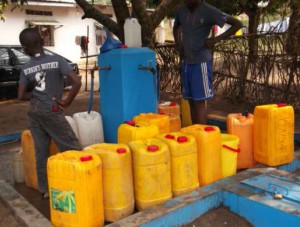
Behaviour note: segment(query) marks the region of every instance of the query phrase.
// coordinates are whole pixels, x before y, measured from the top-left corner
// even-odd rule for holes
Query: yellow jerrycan
[[[91,152],[98,155],[101,158],[103,166],[103,184],[104,206],[104,216],[106,221],[111,222],[115,222],[119,220],[132,214],[134,210],[134,194],[133,183],[132,166],[131,153],[127,145],[121,144],[111,144],[103,143],[90,146],[84,149],[85,152]]]
[[[151,139],[141,140],[130,142],[129,145],[132,151],[133,157],[133,166],[134,182],[135,192],[136,206],[139,211],[161,203],[166,201],[172,198],[171,183],[170,160],[170,156],[168,147],[166,144],[155,138]]]
[[[294,157],[294,112],[293,107],[285,104],[271,104],[269,105],[256,106],[254,114],[254,157],[257,162],[262,163],[266,165],[272,166],[276,166],[286,164],[292,162]]]
[[[238,154],[240,153],[239,142],[240,141],[238,137],[234,135],[226,134],[221,134],[222,142],[222,151],[221,155],[222,159],[222,177],[225,178],[233,175],[236,174],[237,168]]]
[[[222,146],[221,139],[221,135],[220,131],[218,127],[203,125],[193,125],[182,129],[181,132],[194,136],[196,140],[198,152],[198,169],[199,167],[198,173],[200,186],[203,186],[212,183],[221,179],[222,178],[221,159],[221,152]]]
[[[159,114],[174,115],[180,115],[180,106],[175,102],[163,102],[165,103],[160,103],[158,106],[158,112]]]
[[[170,121],[168,116],[166,115],[156,114],[152,113],[149,113],[145,114],[141,114],[137,116],[133,119],[137,125],[144,126],[155,125],[158,127],[159,131],[160,134],[164,133],[168,133],[170,130]]]
[[[159,130],[157,126],[155,125],[142,126],[136,125],[134,121],[128,121],[123,124],[120,125],[118,129],[118,143],[121,144],[129,144],[129,142],[137,140],[142,140],[152,138],[158,135],[159,134]]]
[[[254,134],[253,135],[254,125],[254,117],[252,114],[248,113],[244,114],[244,115],[240,113],[232,113],[234,114],[229,114],[227,117],[227,132],[230,134],[238,136],[240,140],[240,153],[238,153],[238,159],[237,168],[240,169],[250,168],[254,167],[255,163],[254,158],[254,142],[253,138]]]
[[[23,162],[24,168],[24,172],[25,182],[28,187],[38,190],[38,185],[36,167],[36,158],[35,153],[34,142],[31,134],[29,130],[26,130],[22,132],[21,139],[21,144],[23,152],[22,153]],[[50,156],[57,154],[59,151],[56,144],[55,144],[52,139],[50,146]]]
[[[188,100],[182,99],[181,100],[181,106],[180,104],[181,114],[182,126],[185,127],[191,126],[192,125],[192,121],[191,117],[190,108]]]
[[[178,115],[170,114],[169,116],[168,114],[170,121],[170,132],[176,132],[180,131],[181,127],[181,122],[180,115]]]
[[[196,142],[194,137],[180,132],[175,132],[177,133],[162,134],[157,137],[163,142],[167,144],[169,148],[171,157],[171,173],[172,191],[174,196],[178,196],[186,193],[195,189],[199,187],[198,172],[198,166],[197,147]]]
[[[47,164],[48,178],[50,205],[51,221],[54,226],[62,226],[71,227],[75,226],[80,227],[94,227],[103,226],[104,222],[103,205],[102,178],[102,167],[101,160],[97,155],[74,151],[67,151],[50,157]]]

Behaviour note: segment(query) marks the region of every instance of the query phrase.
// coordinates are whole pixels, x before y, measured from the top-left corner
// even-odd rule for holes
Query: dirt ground
[[[225,207],[221,207],[216,209],[215,209],[208,212],[202,216],[191,223],[183,226],[186,227],[197,227],[201,226],[206,227],[219,227],[223,226],[230,227],[250,227],[254,226],[247,221],[234,213],[229,211],[229,209]]]
[[[8,101],[4,101],[0,102],[0,136],[21,131],[27,128],[27,116],[28,106],[29,102],[20,102],[16,100],[10,100]],[[81,92],[76,98],[73,103],[69,108],[65,110],[64,114],[67,115],[71,115],[71,116],[75,113],[80,112],[87,111],[88,108],[89,92]],[[95,92],[95,96],[93,104],[93,110],[100,112],[100,108],[98,92]]]
[[[20,102],[16,100],[10,100],[8,101],[0,101],[0,136],[22,131],[27,128],[27,120],[28,102]],[[220,96],[216,96],[212,101],[208,102],[208,113],[217,114],[215,115],[225,116],[229,113],[240,112],[248,111],[253,112],[254,107],[250,105],[244,104],[232,103],[228,100],[224,99]],[[65,110],[64,114],[67,115],[72,116],[74,113],[79,112],[87,111],[88,105],[89,96],[89,92],[81,91],[74,101],[74,102],[69,108]],[[100,112],[99,94],[98,91],[94,92],[93,110]],[[295,122],[296,124],[296,131],[300,133],[300,114],[297,114]],[[162,99],[166,100],[167,99],[162,96]]]

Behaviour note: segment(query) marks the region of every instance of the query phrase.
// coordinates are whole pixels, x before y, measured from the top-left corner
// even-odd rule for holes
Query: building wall
[[[27,26],[25,22],[27,20],[53,20],[57,21],[63,26],[54,30],[54,40],[55,44],[54,47],[45,47],[71,60],[76,62],[80,61],[81,53],[80,46],[75,44],[75,36],[86,36],[87,32],[87,26],[89,26],[89,34],[90,38],[89,49],[89,55],[98,54],[99,52],[99,48],[96,44],[95,27],[95,21],[91,19],[86,19],[82,20],[81,18],[83,14],[81,9],[74,6],[69,7],[47,6],[40,6],[26,5],[23,10],[17,9],[12,12],[9,7],[5,12],[5,22],[0,21],[0,29],[1,33],[0,38],[0,45],[19,45],[19,33]],[[53,16],[46,16],[26,15],[25,9],[53,11]],[[103,12],[112,14],[113,10],[110,6],[105,8],[102,8]]]

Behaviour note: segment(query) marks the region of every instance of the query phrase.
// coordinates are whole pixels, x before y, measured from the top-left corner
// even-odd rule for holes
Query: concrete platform
[[[38,227],[50,227],[53,225],[36,209],[22,196],[17,192],[14,188],[4,181],[0,181],[0,200],[10,212],[19,223],[19,226]]]
[[[226,206],[233,212],[244,218],[255,226],[268,226],[272,227],[276,226],[286,226],[293,227],[300,226],[300,201],[293,201],[287,198],[279,201],[274,199],[272,194],[265,191],[254,188],[240,182],[247,179],[266,174],[274,175],[278,177],[292,182],[296,185],[300,187],[300,177],[291,173],[273,168],[257,168],[247,170],[239,173],[231,177],[222,180],[215,183],[198,189],[188,194],[171,200],[163,204],[135,214],[116,223],[110,224],[109,227],[130,226],[140,226],[144,227],[161,226],[180,226],[189,223],[193,221],[210,210],[222,206]],[[294,171],[300,168],[300,159],[296,159],[293,163],[279,167],[288,171]],[[296,158],[300,158],[299,153],[297,153]]]

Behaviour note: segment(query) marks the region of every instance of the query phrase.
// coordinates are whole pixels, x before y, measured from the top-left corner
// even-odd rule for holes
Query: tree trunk
[[[167,15],[178,7],[184,0],[161,0],[155,11],[151,13],[152,12],[147,11],[146,2],[145,0],[131,0],[132,7],[136,17],[138,19],[142,29],[142,38],[143,46],[154,47],[154,39],[153,39],[156,28],[160,23]],[[124,41],[124,31],[123,27],[124,25],[125,19],[129,17],[129,11],[127,5],[126,0],[112,0],[112,4],[117,18],[117,22],[114,21],[108,16],[103,13],[92,4],[85,0],[75,0],[78,5],[83,9],[84,13],[82,19],[89,18],[94,19],[106,27],[122,41]]]
[[[249,38],[248,42],[249,52],[248,57],[250,62],[254,62],[258,53],[258,41],[256,37],[257,35],[257,28],[259,24],[261,12],[260,14],[259,9],[255,11],[248,14],[249,20],[248,28]]]
[[[289,35],[289,37],[287,41],[287,52],[290,54],[296,55],[299,53],[300,53],[300,20],[300,3],[298,0],[294,0],[291,4],[292,14],[290,18],[290,22],[288,31]]]

